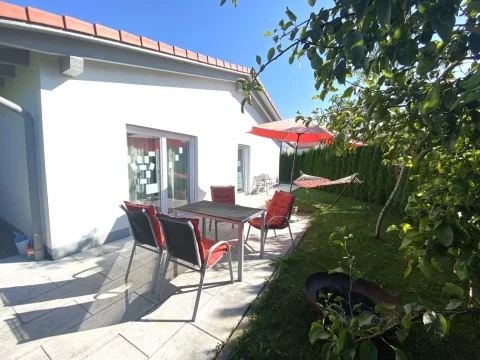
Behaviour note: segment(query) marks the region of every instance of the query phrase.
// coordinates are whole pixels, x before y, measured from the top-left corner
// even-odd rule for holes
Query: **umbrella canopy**
[[[314,147],[318,145],[318,142],[314,142],[310,143],[302,143],[298,144],[298,149],[306,149]],[[359,141],[351,140],[349,142],[351,147],[360,147],[365,146],[365,144]],[[292,146],[294,146],[293,144]]]
[[[251,131],[248,133],[268,138],[285,142],[306,143],[316,143],[320,142],[327,143],[334,141],[334,134],[322,127],[312,124],[308,127],[301,121],[296,122],[295,119],[286,119],[288,120],[277,121],[260,125],[253,126]]]

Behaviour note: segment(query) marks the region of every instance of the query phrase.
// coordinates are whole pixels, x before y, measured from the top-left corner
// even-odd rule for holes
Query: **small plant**
[[[321,352],[322,359],[354,359],[356,355],[361,360],[373,360],[378,358],[377,342],[381,341],[388,344],[399,360],[407,359],[400,349],[393,345],[389,339],[396,337],[401,343],[405,340],[412,325],[418,323],[423,323],[427,332],[435,338],[441,338],[447,333],[449,321],[456,315],[467,312],[465,310],[453,311],[453,306],[459,302],[464,295],[461,288],[452,283],[447,283],[445,290],[455,297],[447,308],[448,317],[427,308],[423,304],[413,303],[406,304],[400,309],[397,304],[388,303],[375,304],[367,297],[357,293],[353,290],[355,281],[361,277],[361,273],[355,268],[355,256],[349,252],[349,244],[355,237],[351,234],[347,235],[345,227],[338,227],[330,236],[330,241],[342,248],[345,255],[339,267],[329,271],[329,274],[336,273],[344,273],[349,276],[349,287],[336,286],[319,289],[316,300],[323,309],[323,320],[312,323],[309,335],[309,339],[312,344],[319,340],[324,340]]]

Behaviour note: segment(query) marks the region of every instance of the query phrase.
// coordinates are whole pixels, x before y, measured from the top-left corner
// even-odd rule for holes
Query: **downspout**
[[[31,214],[32,222],[35,260],[45,260],[45,252],[43,240],[44,235],[42,218],[41,213],[38,169],[37,162],[37,150],[35,132],[35,122],[30,112],[18,105],[0,96],[0,105],[21,116],[24,120],[26,149],[27,169],[28,179]]]

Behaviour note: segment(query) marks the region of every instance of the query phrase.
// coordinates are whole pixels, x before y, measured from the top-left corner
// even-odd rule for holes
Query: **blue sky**
[[[230,62],[249,67],[256,65],[255,57],[258,53],[264,60],[269,49],[273,44],[271,38],[263,36],[264,32],[278,26],[278,21],[285,16],[286,5],[301,19],[306,18],[312,10],[306,0],[238,0],[239,6],[235,9],[229,0],[223,7],[219,6],[220,0],[88,0],[76,1],[54,0],[5,0],[23,6],[30,6],[61,15],[69,15],[92,23],[96,22],[112,28],[126,31],[187,49]],[[313,72],[308,62],[303,63],[301,67],[296,63],[288,65],[288,55],[272,64],[261,77],[264,84],[280,112],[284,118],[294,117],[298,109],[307,114],[316,107],[322,107],[322,102],[310,99],[315,94]],[[329,5],[330,1],[317,1],[316,9]]]

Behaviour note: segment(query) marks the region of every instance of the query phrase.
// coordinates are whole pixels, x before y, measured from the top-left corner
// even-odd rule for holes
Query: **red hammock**
[[[318,177],[310,175],[305,174],[300,171],[301,176],[294,181],[294,184],[301,187],[308,188],[336,185],[345,184],[360,184],[361,182],[357,177],[358,173],[339,179],[335,180],[330,180],[322,177]]]

